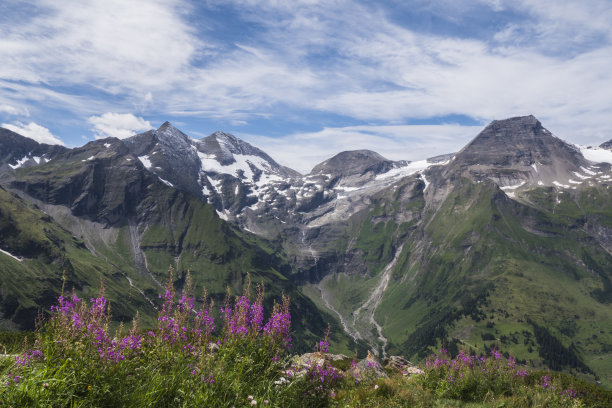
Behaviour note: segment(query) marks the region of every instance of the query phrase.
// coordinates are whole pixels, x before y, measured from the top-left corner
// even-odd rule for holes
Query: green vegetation
[[[538,188],[522,194],[530,206],[510,199],[493,183],[462,179],[454,181],[452,189],[436,211],[424,211],[422,188],[398,197],[390,189],[374,199],[369,209],[355,215],[348,221],[348,229],[355,240],[353,245],[360,250],[374,272],[380,271],[391,259],[389,248],[397,248],[400,241],[405,243],[392,275],[392,279],[374,316],[389,341],[387,352],[422,359],[442,344],[466,347],[480,353],[494,345],[537,367],[553,367],[612,387],[612,312],[610,305],[612,258],[584,227],[592,216],[592,225],[612,225],[612,208],[603,204],[612,198],[605,188],[592,188],[582,192],[562,193],[553,188]],[[334,307],[350,320],[351,312],[365,301],[380,278],[374,274],[369,276],[349,275],[330,276],[322,282]],[[411,182],[403,181],[400,187],[405,189]]]
[[[213,207],[183,192],[155,182],[140,200],[141,216],[127,219],[126,223],[104,229],[104,238],[94,223],[70,215],[58,214],[64,225],[71,226],[71,232],[62,227],[52,218],[33,205],[0,188],[0,246],[21,259],[22,263],[0,252],[0,330],[33,329],[36,316],[41,312],[46,316],[62,287],[62,275],[67,276],[66,287],[75,290],[79,296],[92,297],[103,280],[106,289],[106,296],[113,306],[113,323],[132,321],[138,310],[142,327],[153,327],[158,301],[159,282],[163,280],[169,265],[176,269],[176,286],[183,287],[187,273],[191,271],[195,290],[201,291],[204,286],[215,301],[222,302],[228,288],[232,294],[240,294],[249,275],[254,282],[264,284],[266,292],[265,305],[272,308],[273,299],[285,294],[292,299],[292,308],[295,312],[296,350],[307,350],[322,335],[329,323],[334,329],[334,341],[345,343],[348,339],[332,316],[321,310],[284,276],[292,269],[271,243],[240,231],[218,218]],[[48,171],[41,167],[22,175],[36,179],[38,172]]]
[[[453,359],[444,353],[428,360],[422,373],[406,377],[407,371],[388,369],[389,378],[381,378],[373,374],[382,369],[374,360],[359,370],[357,363],[341,360],[332,365],[324,360],[301,363],[288,353],[292,338],[288,298],[275,305],[264,325],[263,289],[259,285],[254,299],[248,290],[233,300],[228,297],[221,309],[221,328],[217,333],[212,304],[205,294],[198,300],[190,295],[191,279],[187,277],[185,290],[181,296],[176,293],[171,278],[167,281],[157,325],[153,330],[141,330],[136,319],[128,332],[121,327],[112,334],[109,328],[108,304],[102,293],[88,304],[74,294],[61,297],[44,329],[37,334],[37,340],[14,359],[0,358],[0,400],[3,406],[106,407],[198,407],[202,406],[235,407],[259,406],[282,407],[497,407],[604,408],[612,401],[612,393],[585,383],[570,376],[531,371],[493,349],[490,355],[475,356],[461,352]],[[329,345],[326,339],[319,342],[314,355],[323,357]]]

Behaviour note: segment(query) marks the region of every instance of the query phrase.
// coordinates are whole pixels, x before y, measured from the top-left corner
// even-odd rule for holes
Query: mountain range
[[[95,294],[103,280],[117,320],[128,321],[138,310],[147,324],[152,322],[169,265],[175,269],[175,285],[181,288],[189,270],[199,291],[204,286],[218,303],[228,292],[239,295],[248,279],[265,284],[268,306],[284,292],[290,295],[297,348],[308,349],[331,324],[336,350],[363,353],[369,348],[381,356],[399,354],[420,359],[443,344],[451,351],[464,346],[479,352],[495,346],[537,366],[567,371],[612,385],[612,242],[611,141],[592,148],[574,146],[552,135],[533,115],[492,122],[460,151],[416,162],[389,160],[370,150],[345,151],[319,164],[306,176],[277,163],[263,151],[227,133],[217,132],[196,141],[166,122],[159,128],[125,139],[106,138],[72,149],[40,143],[0,128],[0,326],[4,329],[30,329],[40,308],[47,310],[60,292],[64,273],[69,287],[86,297]]]

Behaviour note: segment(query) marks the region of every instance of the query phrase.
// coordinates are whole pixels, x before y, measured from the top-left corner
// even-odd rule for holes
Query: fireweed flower
[[[30,350],[19,356],[15,356],[15,365],[18,365],[22,367],[28,367],[32,361],[37,361],[42,360],[43,356],[42,351],[38,350]]]
[[[264,336],[266,336],[278,341],[287,349],[289,349],[291,345],[292,339],[290,332],[291,322],[291,317],[289,311],[289,299],[283,295],[283,302],[281,305],[275,304],[273,310],[272,314],[263,329]]]
[[[81,300],[74,294],[70,297],[65,297],[61,295],[58,300],[59,305],[50,307],[52,311],[60,312],[64,314],[68,314],[75,309],[77,305]]]

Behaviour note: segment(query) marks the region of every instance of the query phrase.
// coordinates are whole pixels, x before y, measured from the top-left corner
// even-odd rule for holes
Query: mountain
[[[554,185],[558,186],[578,184],[593,172],[590,162],[585,159],[578,148],[555,137],[533,116],[527,116],[492,122],[480,134],[458,153],[448,171],[452,172],[469,173],[469,177],[475,180],[490,179],[504,190],[513,190],[535,186]]]
[[[190,270],[197,294],[205,287],[216,302],[222,304],[226,291],[240,295],[249,275],[254,283],[263,283],[266,290],[266,303],[268,307],[284,293],[291,296],[298,351],[309,347],[324,333],[328,323],[334,324],[333,320],[306,298],[286,276],[291,268],[273,244],[237,229],[219,218],[214,208],[189,192],[173,187],[139,156],[131,153],[132,146],[118,139],[105,139],[91,142],[82,147],[63,151],[48,162],[8,170],[2,188],[6,198],[0,206],[0,228],[3,232],[0,242],[0,276],[0,322],[7,328],[32,328],[39,306],[47,309],[57,297],[62,286],[62,271],[66,272],[67,288],[75,288],[80,295],[92,297],[103,280],[112,303],[114,319],[128,322],[138,309],[149,324],[155,316],[158,297],[171,265],[177,271],[175,285],[181,289]],[[137,136],[142,140],[151,138],[155,144],[176,146],[175,131]],[[335,336],[340,342],[347,341],[339,327]],[[170,158],[169,149],[162,152]]]
[[[57,149],[44,161],[29,160],[17,168],[16,162],[43,148],[33,144],[5,155],[0,180],[6,199],[0,206],[0,227],[21,239],[0,239],[0,273],[5,277],[2,289],[3,314],[6,325],[24,324],[14,313],[24,305],[42,305],[58,291],[57,276],[69,260],[75,272],[69,277],[78,291],[90,294],[100,277],[114,284],[113,297],[120,304],[131,295],[120,316],[125,319],[144,304],[152,317],[155,297],[169,264],[177,270],[179,288],[188,269],[199,287],[206,286],[220,301],[227,285],[238,294],[249,272],[254,280],[264,282],[271,298],[283,291],[292,294],[298,339],[304,347],[322,334],[328,321],[335,325],[337,349],[371,349],[380,354],[400,354],[420,359],[444,343],[451,350],[466,346],[480,352],[495,345],[532,364],[576,373],[612,385],[612,194],[610,189],[612,153],[605,147],[576,147],[554,136],[533,115],[493,121],[459,152],[413,162],[388,160],[374,151],[358,150],[342,152],[317,165],[305,176],[276,163],[269,155],[230,134],[218,132],[196,141],[166,122],[159,128],[122,140],[105,138],[74,149]],[[39,294],[43,285],[23,292],[28,282],[45,281],[47,276],[55,276],[47,295]],[[17,214],[32,214],[36,228]]]
[[[603,149],[610,150],[612,149],[612,140],[609,140],[609,141],[602,143],[599,147]]]
[[[36,165],[50,160],[60,153],[68,149],[61,146],[54,145],[40,144],[29,138],[20,135],[7,129],[0,128],[0,171],[5,172],[9,169],[16,169],[23,166]]]

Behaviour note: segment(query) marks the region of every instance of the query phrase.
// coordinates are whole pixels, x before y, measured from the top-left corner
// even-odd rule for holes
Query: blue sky
[[[3,0],[0,9],[0,124],[37,140],[77,146],[103,136],[125,137],[160,125],[167,120],[196,139],[218,130],[230,132],[265,150],[279,162],[303,172],[340,150],[369,148],[393,159],[415,160],[460,149],[490,120],[534,113],[554,134],[573,143],[598,144],[612,138],[612,4],[611,0],[472,0],[468,1],[222,0]]]

